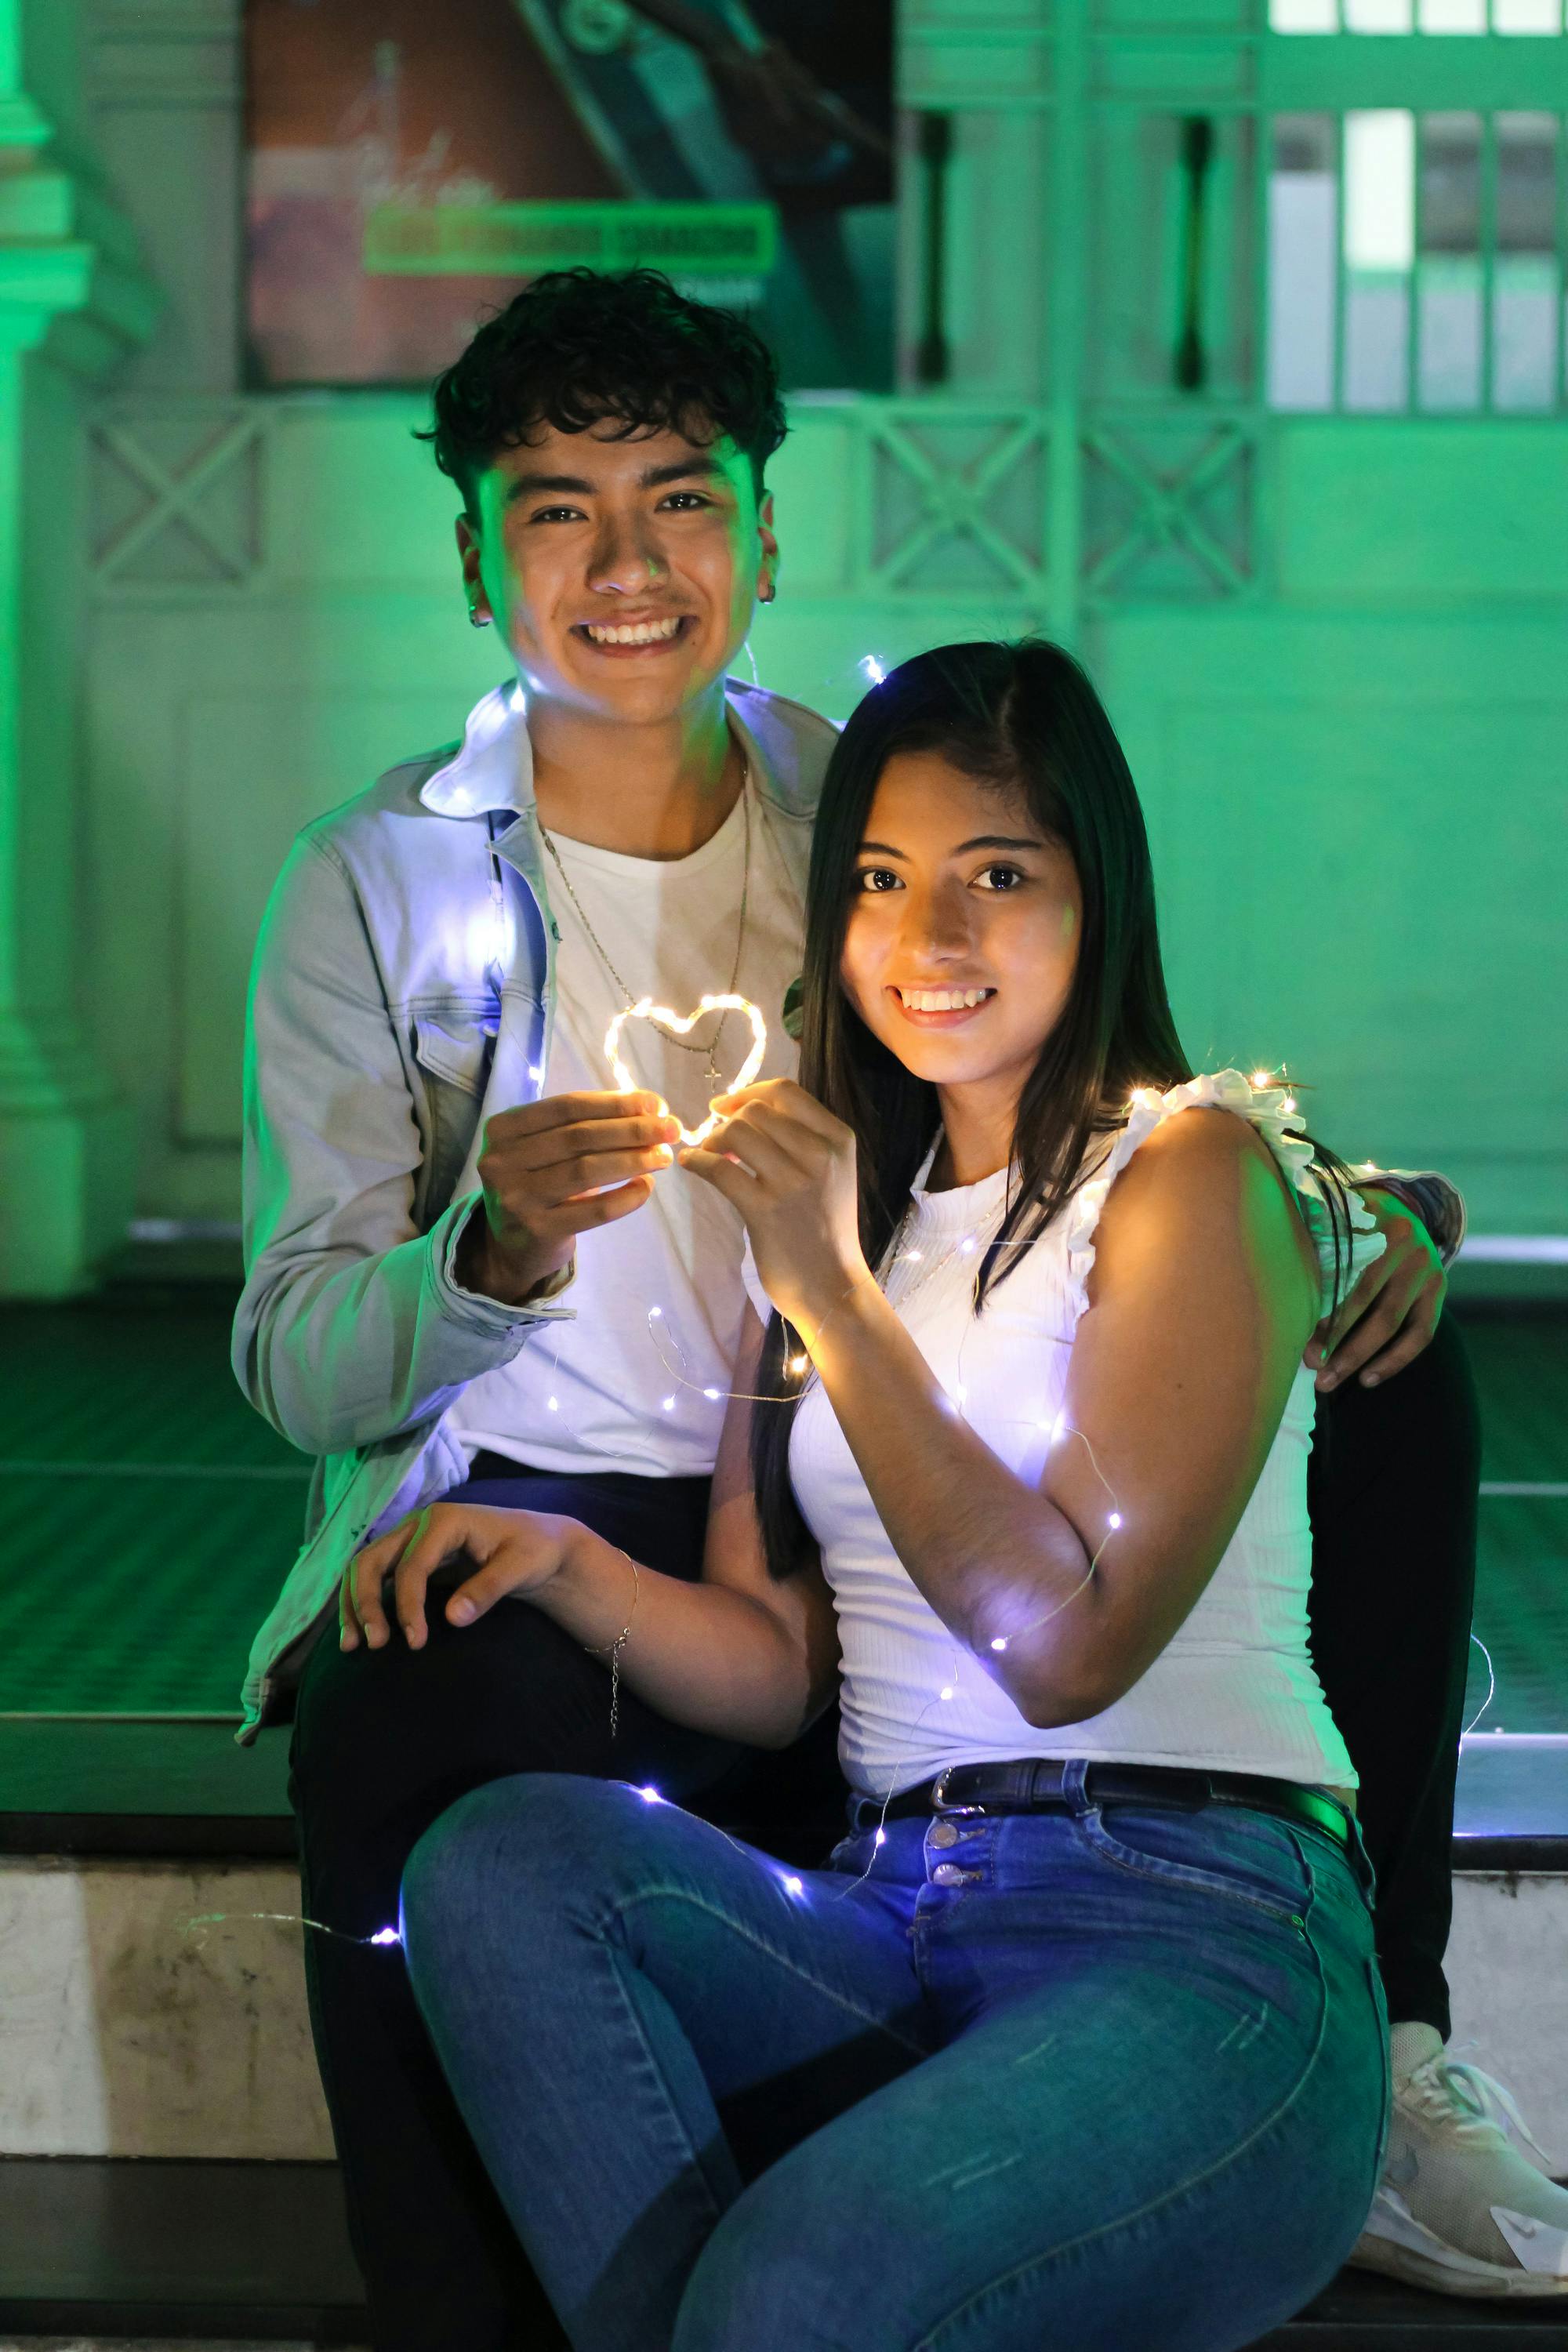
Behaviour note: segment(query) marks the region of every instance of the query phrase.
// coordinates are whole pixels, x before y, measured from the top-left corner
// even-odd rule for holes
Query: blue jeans
[[[1068,1812],[889,1824],[879,1844],[871,1811],[820,1871],[796,1873],[623,1784],[535,1774],[499,1781],[461,1799],[416,1847],[404,1882],[404,1936],[416,1996],[480,2154],[577,2352],[1226,2352],[1283,2323],[1335,2273],[1370,2210],[1386,2125],[1386,2042],[1363,1864],[1326,1833],[1255,1811],[1097,1805],[1075,1766]]]

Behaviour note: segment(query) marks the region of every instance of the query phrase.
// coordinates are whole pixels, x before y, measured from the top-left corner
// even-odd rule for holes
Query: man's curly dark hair
[[[437,467],[458,485],[471,516],[478,477],[501,451],[522,446],[542,425],[577,433],[607,419],[619,420],[625,436],[662,429],[677,430],[700,446],[727,436],[751,461],[759,499],[766,463],[787,431],[775,361],[759,335],[737,314],[683,297],[664,274],[642,267],[614,274],[577,268],[542,274],[484,326],[433,387],[435,426],[416,436],[432,442]]]

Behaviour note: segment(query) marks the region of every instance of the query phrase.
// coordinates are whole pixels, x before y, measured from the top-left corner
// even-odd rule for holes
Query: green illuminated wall
[[[1411,43],[1273,43],[1240,0],[1015,0],[977,13],[966,0],[910,0],[901,69],[909,106],[952,113],[947,383],[886,402],[803,399],[774,474],[785,560],[779,602],[752,633],[762,678],[841,714],[858,693],[860,655],[890,660],[944,637],[1046,627],[1076,642],[1109,696],[1150,807],[1180,1013],[1198,1060],[1289,1061],[1321,1130],[1355,1155],[1448,1167],[1488,1232],[1568,1230],[1563,1053],[1568,440],[1561,418],[1269,417],[1260,404],[1261,119],[1274,105],[1399,104]],[[236,0],[121,0],[84,19],[78,50],[61,1],[0,0],[0,135],[25,162],[0,205],[0,313],[19,392],[0,422],[8,709],[0,786],[0,1287],[55,1291],[80,1283],[129,1215],[231,1222],[237,1212],[238,1046],[244,975],[261,899],[294,827],[400,754],[450,738],[494,672],[494,644],[466,628],[450,554],[451,492],[409,437],[418,405],[384,395],[250,397],[237,390],[238,89]],[[1208,363],[1203,391],[1174,389],[1183,118],[1201,109],[1216,126],[1199,310]],[[1546,42],[1453,43],[1424,76],[1479,72],[1500,105],[1528,62],[1533,104],[1568,107],[1568,85]],[[904,344],[920,331],[921,208],[912,157],[904,228]],[[77,307],[39,308],[37,284],[66,287],[78,253]],[[163,299],[155,323],[133,262],[132,236]]]

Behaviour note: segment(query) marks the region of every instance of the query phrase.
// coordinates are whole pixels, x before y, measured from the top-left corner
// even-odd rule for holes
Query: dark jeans
[[[310,1656],[299,1697],[293,1760],[307,1914],[360,1937],[395,1920],[403,1864],[425,1830],[460,1795],[501,1777],[542,1769],[655,1783],[669,1797],[773,1847],[814,1815],[822,1853],[833,1843],[831,1717],[784,1756],[762,1757],[672,1725],[623,1691],[619,1738],[610,1746],[606,1674],[536,1611],[509,1602],[461,1633],[433,1612],[427,1650],[343,1653],[325,1635]],[[1448,1926],[1452,1797],[1468,1651],[1479,1455],[1476,1408],[1460,1335],[1450,1319],[1411,1369],[1371,1392],[1352,1384],[1325,1401],[1310,1476],[1314,1534],[1313,1646],[1327,1694],[1363,1778],[1360,1818],[1379,1884],[1378,1951],[1393,2018],[1448,2024],[1441,1958]],[[453,2103],[415,2006],[400,1952],[308,1936],[307,1961],[318,2055],[346,2183],[352,2232],[369,2293],[376,2352],[542,2352],[563,2343]],[[698,1573],[706,1507],[705,1482],[535,1476],[469,1492],[574,1516],[666,1573]]]
[[[1453,1316],[1445,1317],[1429,1349],[1384,1386],[1367,1391],[1352,1381],[1322,1401],[1308,1478],[1314,1557],[1310,1613],[1313,1658],[1331,1708],[1362,1778],[1357,1816],[1377,1881],[1376,1948],[1392,2021],[1429,2022],[1447,2038],[1451,2013],[1443,1962],[1451,1917],[1451,1837],[1473,1606],[1481,1437],[1478,1401],[1462,1334]]]
[[[488,2170],[580,2352],[1234,2352],[1294,2315],[1335,2273],[1364,2226],[1384,2143],[1387,2055],[1363,1859],[1325,1832],[1217,1804],[1193,1813],[1100,1798],[1081,1761],[1066,1766],[1063,1811],[956,1822],[894,1821],[879,1843],[875,1808],[823,1869],[794,1873],[678,1807],[644,1804],[633,1789],[559,1774],[518,1776],[467,1796],[419,1842],[404,1879],[404,1950],[423,2012]]]

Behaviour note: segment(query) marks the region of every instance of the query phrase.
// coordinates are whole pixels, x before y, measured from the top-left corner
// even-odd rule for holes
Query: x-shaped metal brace
[[[1196,499],[1234,464],[1244,463],[1254,444],[1247,427],[1231,420],[1215,424],[1213,436],[1176,475],[1162,475],[1132,455],[1108,428],[1091,428],[1083,436],[1083,447],[1132,492],[1136,509],[1121,538],[1087,570],[1085,584],[1089,594],[1105,593],[1133,555],[1148,547],[1185,547],[1226,593],[1243,594],[1250,584],[1248,575],[1196,518]]]
[[[867,586],[895,589],[936,541],[950,531],[967,533],[983,548],[1018,588],[1034,593],[1041,587],[1042,571],[989,523],[982,510],[1001,482],[1044,438],[1038,421],[1028,417],[1015,423],[994,446],[968,467],[950,471],[941,467],[893,420],[883,415],[870,420],[869,434],[873,449],[879,446],[920,486],[925,511],[918,524],[884,559],[869,567]]]
[[[179,521],[205,550],[228,580],[243,581],[251,566],[223,545],[198,510],[198,501],[214,482],[255,443],[262,430],[258,418],[242,416],[203,449],[182,469],[172,473],[122,427],[110,424],[99,427],[99,442],[151,496],[152,503],[114,538],[99,556],[96,569],[100,579],[120,576],[137,554],[170,523]]]

